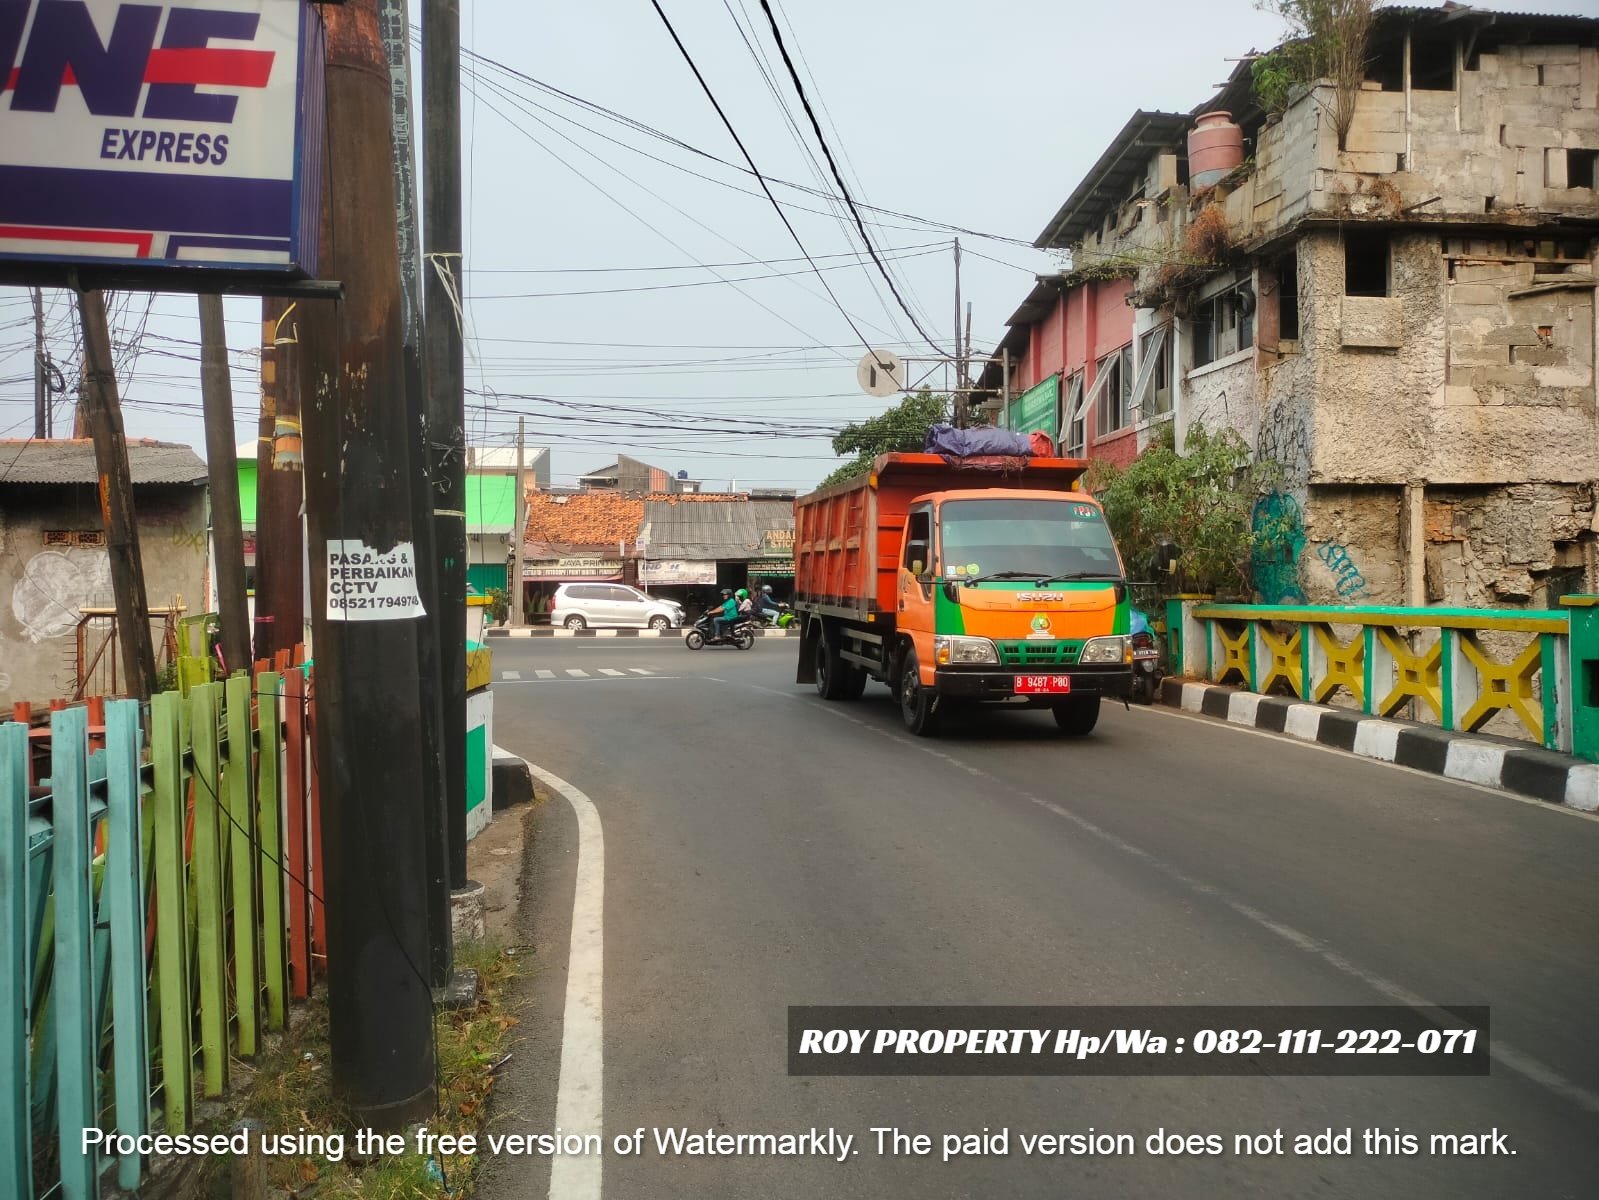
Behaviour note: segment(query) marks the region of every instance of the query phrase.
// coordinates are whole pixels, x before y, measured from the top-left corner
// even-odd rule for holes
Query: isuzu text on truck
[[[856,700],[870,679],[886,683],[898,699],[906,726],[916,735],[930,735],[967,705],[982,703],[1050,708],[1063,732],[1080,736],[1094,729],[1102,696],[1126,698],[1132,681],[1129,601],[1123,565],[1098,503],[1078,485],[1087,463],[1061,458],[1006,459],[1002,468],[983,470],[933,454],[891,454],[878,457],[869,473],[804,496],[796,502],[796,572],[794,606],[803,616],[798,682],[813,683],[824,700]]]

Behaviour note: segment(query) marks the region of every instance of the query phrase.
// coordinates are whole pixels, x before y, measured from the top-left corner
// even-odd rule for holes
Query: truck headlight
[[[998,655],[993,642],[986,638],[962,636],[934,636],[935,663],[940,666],[955,664],[998,664]]]
[[[1124,635],[1090,638],[1084,645],[1079,658],[1080,664],[1110,664],[1131,661],[1130,643]]]

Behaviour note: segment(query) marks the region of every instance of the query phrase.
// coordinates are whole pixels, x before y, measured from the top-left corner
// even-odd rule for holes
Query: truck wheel
[[[902,718],[908,730],[915,735],[924,737],[933,736],[937,731],[939,717],[937,696],[926,689],[920,682],[918,661],[914,649],[907,651],[902,663],[898,692]]]
[[[1080,696],[1054,704],[1052,709],[1055,720],[1062,733],[1071,736],[1085,736],[1095,728],[1100,710],[1100,696]]]
[[[819,629],[813,647],[815,687],[818,694],[822,699],[832,701],[847,698],[844,691],[845,664],[840,661],[831,640],[824,629]]]
[[[841,674],[841,700],[858,700],[863,694],[870,677],[865,669],[853,664],[840,662]]]

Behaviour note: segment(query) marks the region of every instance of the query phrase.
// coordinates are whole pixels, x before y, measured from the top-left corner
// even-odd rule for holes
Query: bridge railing
[[[1566,596],[1558,609],[1529,610],[1216,604],[1206,597],[1187,596],[1168,600],[1168,653],[1183,675],[1316,702],[1349,705],[1374,716],[1403,716],[1451,730],[1493,732],[1599,762],[1599,596]]]

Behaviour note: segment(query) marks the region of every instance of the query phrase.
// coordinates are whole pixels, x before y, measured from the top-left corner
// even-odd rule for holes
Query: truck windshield
[[[1122,568],[1102,513],[1093,505],[1067,499],[982,499],[950,501],[942,505],[940,519],[943,575],[961,578],[1004,576],[1042,579],[1055,577],[1122,578]]]

